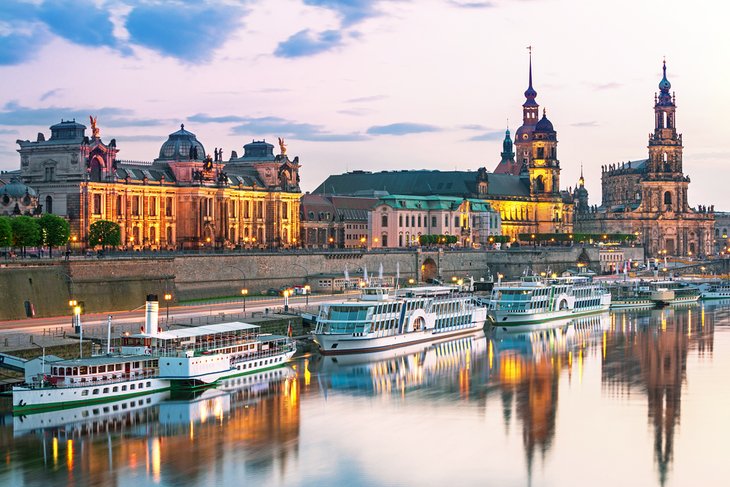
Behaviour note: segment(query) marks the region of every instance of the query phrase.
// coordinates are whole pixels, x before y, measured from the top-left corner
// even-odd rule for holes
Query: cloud
[[[0,125],[11,126],[47,126],[57,123],[62,119],[74,119],[83,124],[87,123],[89,115],[98,116],[99,125],[102,130],[106,127],[131,127],[138,126],[145,127],[162,125],[171,121],[160,119],[134,118],[132,110],[114,107],[90,108],[48,107],[40,108],[34,108],[22,106],[13,100],[0,108]]]
[[[76,44],[93,47],[103,46],[118,47],[118,42],[113,33],[114,26],[111,21],[110,12],[96,6],[96,2],[88,0],[75,0],[72,4],[54,1],[47,1],[40,5],[37,12],[38,19],[45,23],[52,33]]]
[[[327,131],[321,126],[310,124],[293,122],[277,117],[261,117],[259,118],[252,118],[242,119],[242,123],[232,128],[232,133],[238,135],[248,135],[261,136],[261,134],[271,134],[277,136],[288,137],[300,140],[328,142],[345,141],[357,141],[369,139],[364,134],[354,133],[335,134]],[[210,117],[213,118],[223,118],[230,119],[235,117]]]
[[[505,135],[503,131],[499,130],[500,131],[491,131],[478,135],[471,137],[466,140],[473,141],[489,141],[502,140]]]
[[[596,121],[583,121],[579,122],[571,123],[570,126],[582,128],[589,128],[596,127],[600,124]]]
[[[305,29],[294,34],[278,45],[274,53],[275,56],[285,58],[292,58],[316,55],[325,52],[332,50],[342,45],[342,35],[337,30],[328,30],[318,33],[313,33],[310,29]]]
[[[619,88],[623,85],[622,84],[617,82],[610,82],[606,83],[591,83],[589,84],[593,89],[598,90],[610,90]]]
[[[325,8],[334,11],[342,21],[343,26],[348,26],[362,21],[368,18],[378,15],[375,5],[379,2],[371,0],[303,0],[306,5]]]
[[[0,134],[4,135],[9,134],[17,134],[18,132],[17,130],[11,129],[0,129]]]
[[[451,0],[447,2],[453,6],[460,8],[473,9],[477,9],[492,8],[497,6],[494,2],[486,1],[465,1]]]
[[[466,125],[460,126],[461,129],[466,130],[475,130],[479,131],[488,130],[485,126],[477,124],[468,124]]]
[[[35,55],[47,41],[49,37],[46,27],[36,20],[37,6],[28,3],[11,0],[5,0],[0,3],[0,65],[10,65],[19,64],[32,59]]]
[[[60,89],[54,89],[49,91],[48,91],[41,95],[40,100],[40,101],[44,101],[50,98],[55,96],[64,90]]]
[[[243,7],[220,3],[211,3],[198,4],[194,2],[167,2],[143,3],[129,11],[125,26],[130,35],[130,41],[151,49],[164,55],[173,57],[185,62],[195,62],[208,60],[216,49],[220,47],[236,29],[247,12]]]
[[[440,131],[441,129],[432,125],[404,122],[380,126],[372,126],[367,130],[367,134],[372,135],[406,135],[415,133],[434,132]]]
[[[389,98],[385,95],[374,95],[370,96],[359,97],[350,99],[343,101],[346,103],[366,103],[383,100]]]
[[[246,117],[237,116],[233,115],[223,116],[211,116],[204,114],[196,114],[186,118],[189,122],[204,123],[235,123],[244,122],[250,119]]]

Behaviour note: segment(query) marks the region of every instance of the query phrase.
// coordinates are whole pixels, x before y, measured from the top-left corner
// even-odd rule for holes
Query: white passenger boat
[[[159,357],[159,375],[161,379],[169,381],[173,389],[202,387],[214,384],[223,379],[281,366],[288,362],[297,349],[291,337],[259,334],[260,326],[241,322],[230,322],[196,327],[136,334],[123,338],[123,349]]]
[[[472,296],[461,294],[457,287],[441,286],[426,286],[396,290],[385,287],[365,287],[358,299],[354,301],[321,304],[314,335],[314,339],[322,354],[336,354],[380,351],[416,343],[437,340],[481,330],[486,322],[486,308],[476,304]]]
[[[518,282],[499,283],[494,287],[489,304],[489,316],[493,325],[502,327],[535,324],[560,319],[603,312],[609,309],[611,302],[611,294],[603,285],[586,276],[566,277],[547,279],[536,276],[525,276]]]
[[[652,299],[660,306],[667,305],[672,305],[697,302],[700,298],[700,291],[698,287],[692,284],[680,281],[666,280],[668,281],[654,281],[649,283],[650,295]]]
[[[730,298],[730,281],[722,281],[718,282],[711,283],[702,290],[701,295],[701,299],[705,300],[709,300],[726,299]]]

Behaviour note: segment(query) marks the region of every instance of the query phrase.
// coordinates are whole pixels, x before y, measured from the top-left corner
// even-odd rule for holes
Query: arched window
[[[91,162],[90,167],[90,181],[101,181],[102,177],[102,167],[103,165],[101,159],[98,157],[94,157]]]
[[[53,213],[53,198],[49,195],[48,195],[45,200],[45,205],[46,213],[50,213],[49,214]]]
[[[166,232],[167,233],[166,238],[168,244],[174,243],[173,242],[174,238],[173,237],[173,230],[171,226],[168,226]]]
[[[153,226],[151,226],[149,230],[149,240],[152,244],[156,243],[157,239],[156,228]]]
[[[670,191],[668,191],[664,193],[664,204],[667,205],[671,205],[672,203],[672,196]]]

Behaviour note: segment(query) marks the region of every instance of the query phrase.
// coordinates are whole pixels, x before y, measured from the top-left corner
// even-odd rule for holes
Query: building
[[[216,148],[213,157],[207,154],[202,143],[182,125],[161,146],[158,157],[151,162],[126,161],[116,158],[119,151],[115,138],[104,144],[95,118],[91,118],[92,134],[87,136],[85,126],[74,121],[64,121],[51,127],[51,136],[47,141],[43,133],[38,134],[36,141],[18,140],[21,163],[20,174],[23,183],[35,189],[44,212],[57,214],[67,218],[71,225],[72,239],[83,243],[87,240],[89,225],[102,219],[117,222],[121,227],[123,246],[129,249],[162,249],[213,247],[229,248],[243,246],[284,247],[297,244],[299,232],[299,160],[287,158],[285,142],[280,138],[280,155],[273,155],[273,145],[260,140],[244,145],[244,154],[240,159],[234,151],[228,161],[223,161],[223,150]]]
[[[557,157],[557,133],[545,112],[539,120],[539,106],[536,100],[537,94],[532,85],[532,67],[530,56],[529,83],[523,106],[523,125],[516,131],[515,151],[508,129],[503,144],[502,159],[492,174],[484,167],[469,171],[405,170],[371,172],[359,170],[328,177],[313,193],[321,195],[357,195],[375,191],[382,194],[447,197],[484,201],[500,214],[503,234],[516,238],[519,233],[568,233],[573,231],[573,217],[574,201],[572,192],[560,189],[560,163]]]
[[[715,219],[714,226],[714,236],[715,252],[719,254],[724,255],[728,253],[728,246],[730,243],[728,230],[730,230],[730,212],[721,212],[715,211],[714,214]]]
[[[0,215],[6,216],[23,215],[33,215],[38,214],[43,210],[39,203],[38,193],[32,188],[22,183],[17,175],[13,173],[4,173],[0,175]]]
[[[369,245],[373,247],[399,248],[419,245],[419,238],[423,235],[450,235],[457,236],[459,245],[466,247],[488,243],[489,236],[501,235],[501,227],[499,214],[493,210],[488,203],[483,200],[436,196],[387,195],[380,198],[369,214]]]
[[[577,225],[578,231],[597,233],[634,233],[643,245],[648,256],[670,255],[679,256],[705,256],[712,253],[713,242],[714,208],[700,206],[696,209],[689,206],[687,194],[690,178],[683,173],[683,146],[682,135],[677,132],[675,95],[670,94],[671,85],[666,76],[666,64],[663,65],[663,77],[659,84],[660,93],[655,96],[655,128],[649,139],[647,159],[637,160],[602,166],[602,206],[591,209],[585,204],[578,204]]]
[[[369,238],[368,215],[378,198],[366,197],[330,196],[314,194],[304,194],[301,199],[301,238],[302,246],[310,248],[362,248],[368,246]]]

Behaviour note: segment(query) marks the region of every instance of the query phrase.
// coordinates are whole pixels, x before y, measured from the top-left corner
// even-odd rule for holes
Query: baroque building
[[[487,202],[500,216],[502,233],[516,239],[520,233],[569,233],[573,231],[574,196],[571,192],[560,189],[560,163],[557,156],[557,134],[544,109],[541,119],[532,80],[532,65],[530,56],[528,89],[524,92],[523,115],[523,125],[516,131],[514,146],[507,129],[500,162],[492,174],[484,167],[469,171],[403,170],[373,172],[359,170],[328,177],[313,193],[323,195],[388,195],[455,197]]]
[[[87,136],[85,126],[74,121],[64,121],[51,127],[51,136],[47,141],[43,133],[38,134],[36,141],[18,140],[21,163],[20,174],[22,182],[34,188],[44,212],[57,214],[69,219],[73,240],[83,243],[87,240],[89,225],[100,220],[112,220],[121,226],[123,247],[130,249],[166,249],[212,247],[284,247],[296,245],[299,232],[299,160],[287,158],[285,142],[280,138],[280,155],[273,155],[274,146],[263,141],[254,141],[244,146],[244,154],[240,157],[233,151],[228,161],[223,161],[223,150],[216,148],[213,157],[206,153],[203,144],[182,125],[161,146],[158,157],[151,162],[119,160],[116,139],[103,143],[95,118],[91,118],[92,134]]]
[[[654,131],[649,135],[648,158],[602,166],[602,206],[592,209],[585,204],[577,206],[576,227],[581,231],[600,233],[634,233],[644,246],[647,255],[704,256],[712,254],[714,217],[714,208],[700,206],[696,209],[689,206],[687,194],[690,178],[683,173],[683,146],[682,135],[677,132],[675,95],[670,93],[671,85],[666,76],[666,63],[663,64],[663,76],[659,84],[659,95],[655,94],[654,117]]]

